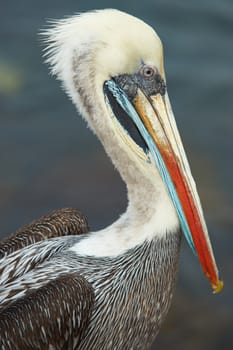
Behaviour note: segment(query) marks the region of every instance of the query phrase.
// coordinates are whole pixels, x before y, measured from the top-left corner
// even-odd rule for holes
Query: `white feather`
[[[117,255],[147,240],[151,240],[156,236],[162,236],[169,232],[177,231],[179,225],[177,216],[172,203],[155,165],[147,163],[134,152],[123,139],[105,103],[103,92],[103,86],[104,82],[114,76],[125,73],[130,74],[136,72],[142,62],[155,65],[164,78],[163,53],[161,41],[153,29],[142,21],[128,14],[115,10],[102,10],[77,15],[73,17],[56,22],[53,27],[45,33],[47,40],[47,62],[51,65],[52,73],[56,75],[73,101],[92,129],[96,133],[114,164],[119,171],[127,186],[129,203],[126,213],[112,225],[101,231],[92,233],[85,240],[71,248],[78,253],[86,255]]]

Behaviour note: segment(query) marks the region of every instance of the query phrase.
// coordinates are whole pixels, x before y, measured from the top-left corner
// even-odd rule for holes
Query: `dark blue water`
[[[114,7],[126,11],[143,19],[155,28],[163,41],[165,50],[165,64],[169,93],[178,124],[202,200],[219,267],[225,282],[225,289],[219,296],[213,296],[195,258],[184,243],[177,291],[170,313],[156,342],[155,349],[189,349],[208,350],[231,349],[233,341],[232,329],[233,319],[232,247],[233,211],[233,120],[232,116],[233,104],[233,4],[232,0],[208,0],[184,1],[180,0],[140,1],[74,1],[42,0],[35,2],[22,0],[18,2],[1,1],[0,20],[0,208],[0,231],[2,236],[35,218],[53,209],[68,206],[78,207],[88,216],[91,227],[96,229],[104,226],[116,219],[126,206],[125,188],[103,151],[102,147],[85,125],[55,80],[49,76],[47,67],[42,64],[42,47],[37,34],[39,29],[44,28],[47,18],[58,18],[78,12],[96,8]]]

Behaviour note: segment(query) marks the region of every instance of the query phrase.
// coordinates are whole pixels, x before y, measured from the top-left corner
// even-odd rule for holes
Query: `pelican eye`
[[[158,72],[156,68],[152,66],[146,65],[144,65],[140,70],[140,74],[141,74],[143,78],[148,79],[155,77]]]
[[[163,97],[166,92],[166,84],[159,72],[157,68],[155,66],[147,65],[142,65],[138,72],[132,75],[132,79],[135,85],[136,85],[143,91],[145,95],[150,96],[160,93]]]

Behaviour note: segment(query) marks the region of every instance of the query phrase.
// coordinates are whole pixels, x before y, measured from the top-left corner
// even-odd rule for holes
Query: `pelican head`
[[[137,201],[141,206],[160,214],[160,220],[157,216],[157,231],[171,231],[180,226],[190,246],[197,254],[203,269],[215,292],[221,290],[223,283],[219,280],[218,273],[197,191],[182,144],[169,101],[164,70],[162,43],[154,30],[142,21],[128,14],[115,10],[101,10],[82,14],[56,22],[54,26],[46,31],[46,40],[48,44],[47,60],[51,66],[52,71],[62,82],[65,89],[92,129],[98,136],[115,165],[119,170],[128,187],[129,203],[136,202],[135,198],[140,197]],[[164,204],[161,211],[155,203],[162,200]]]

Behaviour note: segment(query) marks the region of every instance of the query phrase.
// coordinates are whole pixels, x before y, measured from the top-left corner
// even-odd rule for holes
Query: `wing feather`
[[[56,237],[72,235],[78,235],[83,233],[87,233],[89,229],[86,218],[76,209],[72,208],[64,208],[53,212],[38,219],[14,232],[11,235],[0,242],[0,259],[26,246],[33,244],[33,243],[51,238]]]
[[[13,282],[30,271],[35,269],[36,267],[44,262],[49,260],[55,255],[62,250],[66,248],[69,244],[69,239],[66,237],[62,237],[58,238],[53,238],[46,241],[36,242],[36,243],[16,251],[0,260],[0,297],[1,295],[1,288],[3,288],[7,285]],[[1,298],[0,300],[0,306],[1,304]]]
[[[72,350],[77,348],[83,336],[91,315],[92,309],[94,302],[94,293],[90,284],[81,276],[76,273],[70,273],[61,275],[35,291],[31,291],[30,293],[11,304],[0,312],[0,322],[1,338],[0,342],[2,350],[31,350],[38,349],[43,350],[47,349]]]

